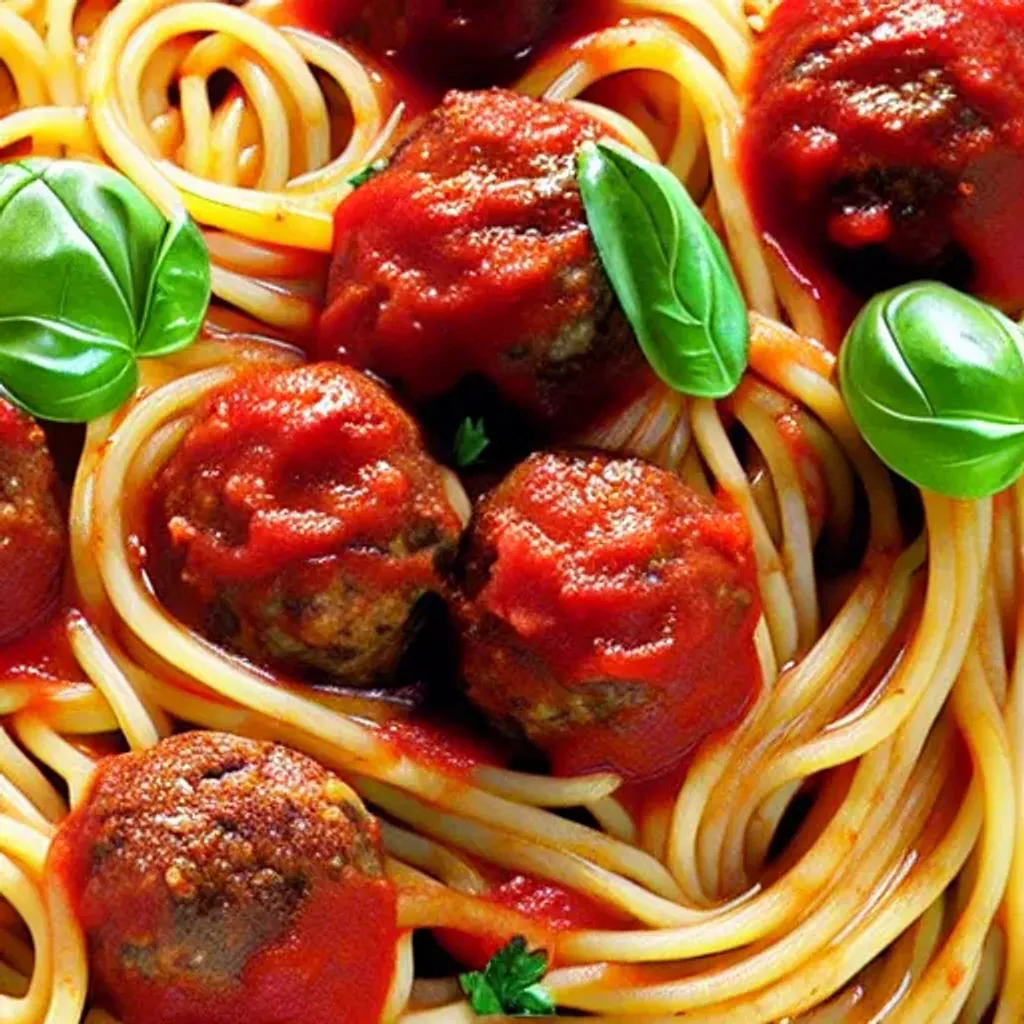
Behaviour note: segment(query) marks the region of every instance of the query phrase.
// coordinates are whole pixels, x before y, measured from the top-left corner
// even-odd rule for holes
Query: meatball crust
[[[27,415],[0,398],[0,580],[0,643],[6,643],[25,633],[51,610],[58,598],[66,547],[66,531],[64,518],[57,496],[57,478],[42,428]]]
[[[311,759],[281,746],[223,734],[192,732],[167,739],[151,750],[114,757],[101,763],[86,800],[61,828],[49,864],[66,885],[87,939],[93,982],[101,999],[127,1024],[276,1024],[299,1019],[314,1024],[332,1024],[357,987],[368,1008],[345,1018],[377,1024],[395,963],[396,917],[394,888],[384,876],[378,825],[347,785]],[[389,964],[378,980],[365,963]]]
[[[1015,309],[1024,308],[1024,262],[1014,228],[1024,211],[1024,9],[1017,0],[783,0],[772,11],[750,75],[741,158],[756,215],[786,262],[803,278],[829,295],[829,274],[854,291],[840,327],[857,308],[857,297],[920,277],[937,277]]]
[[[350,685],[368,685],[385,680],[399,660],[416,626],[416,606],[424,595],[445,590],[445,571],[459,540],[462,524],[450,500],[446,473],[427,455],[416,423],[376,384],[353,369],[325,364],[250,372],[211,396],[197,413],[194,425],[155,481],[147,542],[147,567],[157,591],[173,613],[212,640],[256,661],[302,676],[311,674]]]
[[[754,698],[760,679],[753,638],[760,611],[750,536],[743,518],[692,492],[674,475],[636,459],[581,453],[537,453],[519,466],[479,506],[468,538],[463,597],[458,612],[463,644],[462,669],[470,698],[500,726],[513,726],[550,755],[556,772],[566,774],[611,769],[632,780],[651,778],[672,769],[703,737],[736,721]]]
[[[416,403],[447,393],[464,377],[478,375],[493,381],[504,399],[542,425],[578,426],[612,399],[627,401],[632,384],[645,381],[646,364],[600,264],[585,217],[575,175],[575,155],[582,144],[608,134],[599,122],[567,105],[498,91],[451,93],[389,165],[343,202],[336,213],[336,243],[318,349],[320,355],[361,366],[391,381]]]

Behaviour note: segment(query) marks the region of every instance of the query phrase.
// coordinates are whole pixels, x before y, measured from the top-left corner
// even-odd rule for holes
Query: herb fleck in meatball
[[[26,414],[0,398],[0,581],[0,643],[9,642],[27,631],[50,611],[58,597],[65,555],[66,532],[63,514],[56,495],[57,478],[42,429]]]
[[[761,681],[753,638],[760,611],[750,536],[742,516],[692,492],[676,476],[636,459],[588,453],[536,453],[515,469],[479,506],[471,528],[465,571],[465,592],[458,611],[462,635],[462,670],[470,698],[498,724],[517,729],[550,755],[556,772],[566,774],[611,769],[633,780],[651,778],[674,768],[700,740],[738,720],[755,696]]]
[[[254,660],[302,676],[310,673],[350,685],[369,685],[386,679],[395,667],[415,627],[417,603],[427,594],[444,591],[446,569],[461,535],[461,522],[449,495],[449,477],[426,453],[416,423],[376,384],[353,369],[324,364],[291,369],[268,369],[246,374],[211,396],[197,413],[194,426],[156,480],[151,509],[147,566],[159,594],[174,614],[210,638]]]
[[[311,759],[283,747],[223,734],[192,732],[163,741],[152,750],[109,758],[100,765],[85,803],[61,826],[48,865],[67,888],[87,939],[93,985],[99,998],[127,1024],[274,1024],[297,1020],[310,1024],[336,1024],[340,1005],[352,1024],[378,1024],[391,982],[396,956],[396,903],[392,884],[384,877],[378,825],[348,786]]]
[[[612,401],[626,401],[633,387],[646,380],[646,364],[602,269],[585,218],[575,175],[575,155],[582,144],[608,133],[598,121],[566,104],[534,100],[503,91],[451,93],[384,171],[356,190],[337,210],[335,253],[330,277],[328,307],[321,324],[319,355],[363,367],[389,380],[417,403],[445,394],[466,376],[479,375],[494,383],[505,400],[544,427],[580,426]]]

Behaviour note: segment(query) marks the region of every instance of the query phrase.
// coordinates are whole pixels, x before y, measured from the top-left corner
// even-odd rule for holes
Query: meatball
[[[839,328],[844,326],[865,294],[922,277],[939,278],[1015,310],[1024,307],[1024,254],[1017,242],[1016,227],[1024,213],[1024,4],[1011,0],[782,0],[771,14],[750,75],[742,153],[747,186],[760,224],[784,260],[832,303]],[[855,294],[835,293],[836,280]]]
[[[42,428],[28,416],[0,398],[0,580],[0,643],[7,643],[26,632],[53,608],[59,593],[66,548],[66,532],[64,518],[57,496],[57,478]]]
[[[462,638],[462,670],[470,699],[500,726],[515,728],[548,753],[558,774],[575,774],[610,769],[635,782],[672,770],[700,740],[738,720],[761,685],[753,638],[760,611],[751,539],[743,517],[689,490],[676,476],[637,459],[582,453],[537,453],[515,469],[479,506],[470,532],[458,616]]]
[[[299,1019],[308,1024],[336,1024],[341,1006],[351,1024],[379,1024],[396,962],[396,896],[384,873],[378,825],[348,786],[313,760],[283,747],[224,734],[193,732],[167,739],[151,750],[109,758],[99,765],[86,800],[59,829],[47,866],[65,887],[86,935],[94,993],[126,1024],[278,1024]]]
[[[449,85],[488,84],[509,78],[532,47],[542,40],[554,23],[562,5],[558,0],[504,0],[496,5],[492,0],[291,0],[291,7],[301,23],[332,35],[345,35],[356,40],[375,54],[401,58],[403,63],[411,63],[416,70]]]
[[[154,482],[146,564],[157,593],[175,615],[207,637],[259,663],[290,673],[356,686],[379,683],[393,672],[417,624],[419,599],[445,590],[445,574],[462,532],[450,476],[426,454],[417,424],[376,384],[353,369],[325,364],[285,369],[264,369],[248,373],[206,399],[185,439]]]
[[[335,250],[318,353],[363,367],[391,381],[417,403],[449,392],[463,377],[481,376],[493,382],[504,399],[545,427],[575,425],[642,381],[646,364],[600,264],[588,229],[575,177],[575,154],[583,143],[607,133],[597,121],[567,105],[530,99],[503,91],[451,93],[384,171],[356,190],[337,210]]]

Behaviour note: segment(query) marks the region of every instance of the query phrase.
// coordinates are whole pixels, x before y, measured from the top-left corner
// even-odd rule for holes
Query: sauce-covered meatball
[[[51,610],[58,596],[65,554],[66,534],[64,519],[56,493],[57,478],[42,429],[28,416],[0,398],[0,582],[0,643],[6,643],[25,633]]]
[[[1024,5],[1017,0],[783,0],[771,13],[748,86],[748,106],[743,151],[747,185],[763,228],[792,269],[829,297],[830,278],[837,278],[857,294],[840,298],[836,319],[842,327],[861,296],[919,277],[938,277],[1014,309],[1024,308],[1024,252],[1018,243],[1016,226],[1024,215]]]
[[[558,0],[418,0],[291,0],[291,6],[302,24],[330,34],[349,36],[379,55],[397,56],[418,71],[449,85],[488,84],[507,79],[525,55],[549,32],[563,4]]]
[[[450,498],[448,475],[426,454],[417,424],[376,384],[353,369],[323,364],[250,372],[209,397],[197,413],[194,425],[154,483],[146,565],[158,593],[173,613],[211,639],[252,659],[302,676],[311,672],[348,685],[370,685],[392,673],[415,627],[419,599],[445,588],[445,570],[459,540],[462,524]]]
[[[378,825],[346,785],[311,759],[283,747],[228,735],[195,732],[168,739],[149,751],[108,758],[99,766],[85,802],[60,828],[48,865],[65,886],[86,935],[95,995],[127,1024],[275,1024],[300,1020],[307,1024],[379,1024],[394,973],[396,957],[396,901],[393,886],[384,876]]]
[[[462,667],[470,698],[500,726],[514,726],[550,755],[555,771],[565,774],[611,769],[632,780],[654,777],[673,768],[700,739],[737,721],[754,697],[761,681],[753,639],[760,612],[750,535],[742,517],[691,491],[676,476],[638,460],[587,453],[539,453],[522,462],[479,506],[471,529],[465,572],[465,593],[458,612],[463,640]]]
[[[600,124],[569,106],[493,91],[450,94],[384,171],[354,192],[337,210],[335,254],[329,284],[328,307],[321,325],[319,355],[359,365],[393,382],[417,403],[446,393],[465,377],[476,374],[492,381],[509,403],[545,425],[574,422],[627,393],[633,380],[643,380],[644,360],[602,270],[588,229],[575,176],[575,154],[583,143],[607,134]]]

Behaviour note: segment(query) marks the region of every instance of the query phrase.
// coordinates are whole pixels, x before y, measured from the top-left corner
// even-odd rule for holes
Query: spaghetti
[[[751,312],[751,366],[741,388],[722,402],[684,397],[654,383],[576,440],[602,450],[636,456],[677,475],[697,494],[723,496],[748,526],[762,616],[753,637],[763,687],[736,727],[704,741],[677,778],[637,794],[612,772],[560,777],[514,771],[471,754],[457,764],[397,740],[402,709],[352,691],[290,686],[191,631],[169,613],[139,570],[137,539],[153,485],[210,397],[255,366],[295,367],[323,308],[335,210],[353,190],[352,175],[393,151],[426,111],[425,96],[387,62],[304,24],[299,4],[259,0],[241,6],[204,0],[0,0],[0,145],[9,153],[105,160],[131,178],[166,214],[184,206],[204,229],[213,264],[214,302],[202,340],[179,354],[143,364],[139,394],[122,412],[89,423],[71,498],[65,658],[43,681],[6,662],[0,697],[0,1016],[14,1024],[111,1024],[113,1017],[91,999],[86,937],[46,856],[67,812],[86,805],[96,766],[113,747],[146,751],[183,725],[283,743],[336,772],[380,819],[387,871],[398,892],[398,956],[381,1020],[449,1024],[475,1019],[453,980],[417,974],[412,933],[450,929],[482,939],[520,934],[555,956],[546,984],[559,1007],[605,1020],[1024,1021],[1024,482],[992,499],[966,503],[923,493],[924,524],[914,525],[891,478],[853,426],[834,382],[826,312],[775,251],[763,249],[738,168],[742,86],[767,12],[730,0],[611,0],[573,15],[520,73],[517,92],[569,103],[675,173],[722,232]],[[590,899],[608,919],[560,926],[488,897],[495,875],[528,877]],[[850,570],[837,578],[820,573],[820,551]]]

